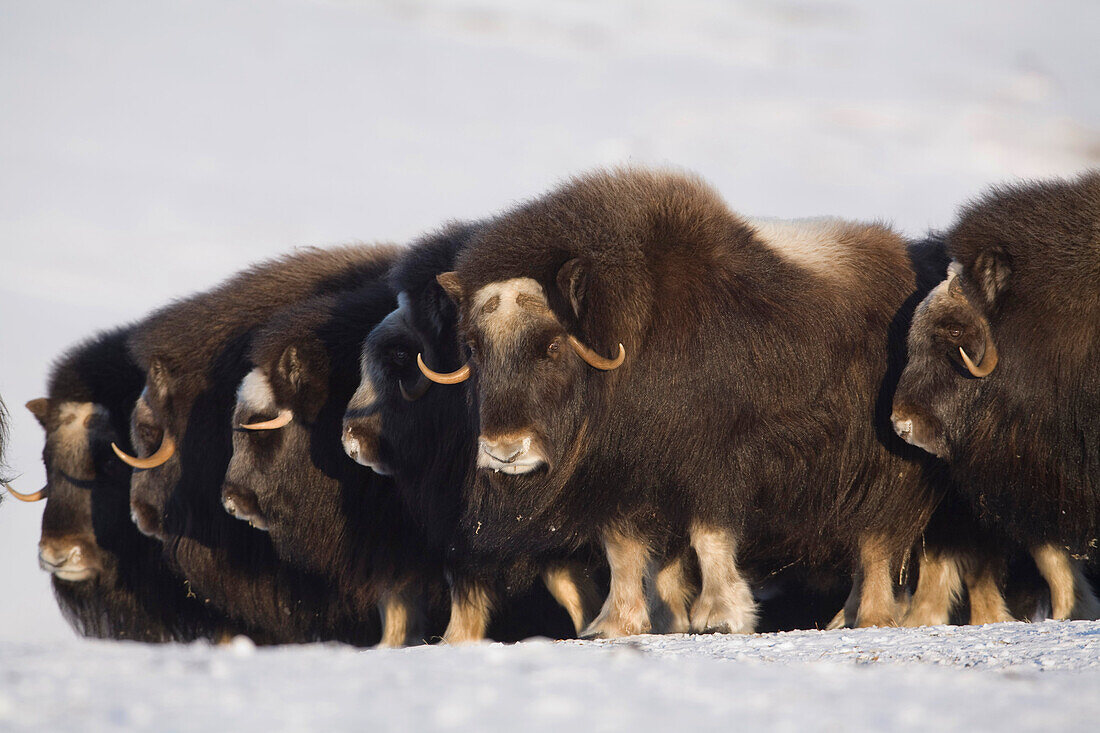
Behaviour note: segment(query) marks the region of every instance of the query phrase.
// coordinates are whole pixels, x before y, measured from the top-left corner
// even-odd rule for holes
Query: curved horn
[[[456,384],[467,380],[470,376],[471,372],[469,364],[465,364],[460,368],[453,372],[444,374],[435,372],[428,368],[425,364],[420,353],[417,354],[417,363],[420,370],[427,378],[433,382],[441,384]]]
[[[4,488],[15,498],[21,501],[30,503],[39,501],[47,497],[47,489],[43,488],[36,492],[29,494],[23,494],[15,490],[7,483],[3,483]]]
[[[278,429],[286,426],[293,418],[293,412],[288,409],[282,409],[274,419],[255,423],[242,424],[240,427],[245,430],[269,430]]]
[[[994,343],[991,337],[986,335],[986,350],[980,365],[975,365],[961,345],[959,348],[961,357],[967,369],[973,377],[983,378],[989,375],[996,368],[998,361],[998,354]]]
[[[432,383],[423,376],[420,376],[411,391],[406,390],[403,382],[399,381],[399,387],[402,397],[407,401],[415,401],[424,395]]]
[[[624,346],[620,343],[617,357],[613,359],[604,358],[588,347],[581,343],[578,339],[569,334],[568,341],[572,347],[584,361],[594,368],[607,371],[616,369],[624,363],[626,355]]]
[[[115,454],[125,463],[133,468],[144,469],[149,469],[157,467],[165,463],[174,455],[176,447],[171,437],[165,434],[160,446],[154,454],[146,458],[139,458],[128,455],[124,452],[112,441],[111,446]]]

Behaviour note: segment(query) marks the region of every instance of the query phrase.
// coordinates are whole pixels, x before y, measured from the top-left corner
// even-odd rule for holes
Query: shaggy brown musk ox
[[[98,334],[65,352],[54,364],[48,381],[47,396],[26,403],[46,432],[42,456],[47,478],[45,487],[33,495],[14,494],[23,500],[45,499],[39,550],[39,565],[50,574],[54,594],[64,617],[77,632],[88,637],[137,640],[148,642],[189,641],[201,638],[221,639],[243,630],[188,593],[184,580],[173,572],[164,560],[160,543],[141,534],[130,520],[130,469],[111,452],[112,441],[130,450],[128,420],[145,378],[131,358],[126,344],[131,329],[127,327]]]
[[[152,314],[130,339],[131,352],[148,377],[130,423],[135,449],[148,458],[128,459],[136,469],[131,484],[131,501],[139,528],[163,539],[166,553],[198,595],[233,618],[270,634],[276,642],[338,639],[364,645],[378,641],[377,628],[343,625],[329,580],[278,562],[268,535],[228,516],[221,505],[221,487],[232,450],[231,418],[239,384],[251,368],[247,352],[254,332],[280,309],[312,296],[355,288],[382,277],[398,251],[392,247],[357,246],[324,250],[308,249],[249,268],[209,291],[176,302]]]
[[[458,311],[434,278],[453,268],[455,256],[476,231],[477,224],[453,224],[414,243],[396,264],[389,278],[401,305],[373,329],[363,344],[361,384],[348,405],[343,446],[356,461],[390,477],[426,539],[426,551],[448,569],[452,598],[450,621],[443,638],[450,644],[490,637],[508,641],[534,635],[560,637],[579,632],[591,621],[599,605],[597,589],[577,558],[558,557],[539,566],[511,553],[492,562],[467,556],[461,537],[456,535],[465,488],[475,475],[474,453],[477,425],[464,389],[435,387],[418,371],[416,357],[419,352],[436,364],[455,365],[462,356],[454,333]],[[545,592],[530,582],[541,573],[547,588],[569,613],[573,629]]]
[[[919,306],[909,336],[909,360],[894,399],[893,424],[901,437],[948,461],[953,479],[985,521],[1030,548],[1050,587],[1054,617],[1096,617],[1100,608],[1072,555],[1095,558],[1100,527],[1100,171],[1076,178],[996,188],[965,208],[947,236],[948,251],[955,260],[946,279]]]
[[[859,568],[860,626],[897,622],[893,579],[938,498],[888,426],[889,404],[881,399],[890,361],[888,350],[895,315],[915,290],[904,241],[884,226],[838,221],[754,222],[736,215],[700,179],[673,173],[627,170],[583,176],[488,223],[440,282],[460,307],[459,333],[469,349],[468,374],[479,413],[478,479],[468,500],[465,537],[475,551],[513,547],[533,556],[602,542],[612,573],[611,592],[589,634],[615,636],[650,629],[642,583],[653,560],[658,562],[657,585],[678,573],[685,542],[698,558],[703,584],[689,614],[692,630],[751,631],[757,614],[742,568],[842,562]]]
[[[359,383],[359,359],[364,337],[396,306],[394,295],[383,278],[355,290],[319,296],[283,310],[258,331],[249,354],[254,368],[241,383],[234,415],[233,453],[221,495],[227,512],[268,532],[281,561],[327,578],[336,588],[341,611],[354,621],[381,611],[383,623],[382,646],[399,646],[421,642],[442,632],[441,622],[431,629],[426,625],[429,596],[440,609],[445,586],[442,566],[423,550],[427,544],[397,494],[393,482],[352,461],[343,450],[340,439],[345,408]]]

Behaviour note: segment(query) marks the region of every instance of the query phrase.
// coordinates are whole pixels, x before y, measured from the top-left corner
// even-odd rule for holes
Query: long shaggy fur
[[[396,248],[356,246],[327,250],[309,249],[255,266],[211,290],[177,302],[156,312],[129,342],[137,362],[148,373],[146,397],[159,429],[166,430],[177,442],[178,454],[161,467],[142,473],[142,485],[135,476],[131,494],[161,496],[166,552],[203,600],[280,641],[304,641],[335,638],[366,645],[377,639],[377,630],[361,625],[344,626],[329,579],[317,573],[305,573],[278,561],[268,536],[225,514],[220,501],[222,483],[232,450],[230,419],[239,383],[251,367],[248,351],[254,331],[282,308],[315,295],[351,289],[384,275],[397,252]],[[145,430],[135,411],[135,436]]]
[[[373,405],[350,403],[351,414],[371,408],[381,436],[379,452],[392,471],[398,493],[419,525],[427,543],[425,549],[447,567],[448,574],[459,595],[473,582],[491,594],[490,602],[496,609],[488,633],[493,638],[510,642],[536,634],[558,637],[573,636],[568,620],[541,586],[531,586],[539,567],[520,555],[489,564],[471,558],[457,532],[465,488],[474,478],[473,455],[477,416],[472,411],[464,389],[433,386],[420,398],[410,403],[400,395],[397,384],[414,385],[421,377],[412,358],[418,352],[439,369],[457,369],[463,357],[456,338],[457,308],[436,281],[436,276],[453,268],[456,255],[470,240],[480,224],[457,222],[419,240],[396,263],[390,275],[390,286],[408,300],[401,320],[391,317],[372,331],[364,345],[364,364],[369,364],[376,393]],[[404,357],[399,363],[393,359],[396,352]]]
[[[141,535],[130,521],[129,494],[130,471],[114,457],[108,446],[112,439],[129,450],[127,419],[145,378],[131,358],[125,345],[131,329],[122,328],[97,335],[65,352],[55,363],[49,376],[47,398],[51,407],[45,418],[48,445],[43,455],[47,476],[47,497],[42,526],[42,539],[80,537],[85,543],[85,554],[95,553],[102,568],[95,578],[76,582],[52,578],[54,592],[63,615],[73,628],[84,636],[156,642],[219,638],[240,630],[215,611],[189,595],[183,579],[171,570],[163,558],[160,543]],[[80,428],[87,438],[75,446],[56,445],[58,407],[65,403],[92,403],[104,409],[108,424],[93,423]]]
[[[295,422],[277,431],[238,431],[227,481],[254,492],[281,561],[327,576],[350,623],[368,618],[385,594],[430,595],[441,610],[444,585],[442,562],[425,549],[429,544],[398,496],[392,481],[354,463],[343,451],[340,439],[345,408],[359,383],[359,360],[363,340],[371,329],[395,307],[394,294],[382,278],[355,290],[314,297],[279,313],[259,331],[251,349],[250,361],[267,376],[277,409],[293,409]],[[433,635],[442,633],[442,625],[437,622]]]
[[[963,267],[962,279],[968,300],[988,324],[1001,359],[994,373],[982,380],[955,374],[943,377],[939,412],[951,447],[953,475],[983,515],[1024,543],[1054,542],[1081,554],[1094,554],[1100,528],[1100,172],[1091,172],[1071,181],[1059,180],[997,188],[965,208],[948,237],[949,251]]]
[[[797,560],[810,565],[853,561],[862,536],[880,536],[893,557],[904,555],[923,528],[938,497],[919,464],[888,428],[889,393],[898,368],[891,365],[890,344],[900,340],[898,312],[914,303],[915,277],[902,239],[883,226],[841,224],[840,248],[819,270],[768,245],[702,181],[680,174],[630,170],[587,175],[501,216],[481,230],[459,257],[457,271],[464,294],[509,278],[534,278],[546,292],[554,316],[570,333],[601,354],[613,355],[619,341],[626,346],[626,364],[611,373],[583,367],[555,399],[543,398],[536,363],[524,364],[513,377],[488,385],[473,364],[482,423],[542,425],[560,461],[552,472],[512,476],[483,472],[473,488],[465,521],[467,539],[480,551],[539,553],[596,542],[607,528],[624,527],[647,534],[656,546],[681,544],[693,523],[732,529],[740,538],[738,559],[764,567]],[[558,280],[565,262],[579,260],[584,275],[579,309]],[[463,301],[463,335],[469,335],[467,301]]]

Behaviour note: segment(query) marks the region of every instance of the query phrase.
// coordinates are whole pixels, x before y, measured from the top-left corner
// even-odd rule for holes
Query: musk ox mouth
[[[52,571],[52,575],[57,579],[69,582],[79,582],[91,579],[96,576],[97,572],[94,568],[80,567],[82,568],[62,568]]]
[[[492,460],[483,460],[479,457],[478,465],[481,469],[513,475],[525,474],[533,472],[545,466],[545,462],[540,460],[525,462],[515,462],[509,463]]]
[[[368,451],[364,449],[356,430],[350,425],[345,427],[341,441],[345,452],[353,461],[372,470],[377,475],[388,476],[393,474],[393,470],[376,455],[367,455]],[[377,450],[368,452],[376,454]]]
[[[223,494],[222,502],[224,510],[238,520],[244,521],[254,528],[263,531],[268,531],[268,525],[264,516],[257,506],[257,501],[254,493],[234,487],[227,487]]]
[[[913,430],[913,423],[912,419],[902,419],[894,417],[893,420],[894,429],[898,436],[907,442],[912,444]]]
[[[40,568],[61,580],[72,582],[77,582],[87,580],[93,577],[98,573],[98,569],[94,567],[86,565],[82,562],[77,562],[65,561],[58,565],[54,565],[40,556],[39,561]]]
[[[502,457],[494,452],[491,448],[482,443],[477,460],[477,465],[479,469],[515,475],[530,473],[547,466],[547,462],[537,449],[532,447],[529,438],[523,442],[522,447],[516,450],[506,457]]]
[[[153,507],[146,503],[138,501],[131,501],[131,520],[141,533],[147,536],[160,539],[163,533],[163,529],[161,525],[159,512]]]
[[[946,458],[946,448],[934,429],[921,420],[895,413],[891,418],[894,431],[902,440],[911,445],[942,459]]]

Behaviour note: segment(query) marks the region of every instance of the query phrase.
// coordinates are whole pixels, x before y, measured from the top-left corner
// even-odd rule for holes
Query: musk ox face
[[[487,285],[471,295],[468,306],[463,312],[462,333],[470,352],[472,369],[477,373],[475,385],[480,418],[477,463],[480,469],[509,474],[522,474],[551,469],[559,458],[556,447],[566,443],[571,423],[568,406],[575,393],[582,365],[568,347],[566,330],[551,312],[542,286],[533,279],[515,278]]]
[[[999,361],[989,322],[967,294],[958,264],[952,264],[946,279],[930,292],[915,311],[908,338],[908,361],[894,397],[892,420],[896,433],[906,441],[944,459],[951,459],[951,442],[959,437],[958,429],[967,405],[980,386],[980,380],[992,372]]]
[[[625,355],[621,345],[617,359],[602,358],[569,333],[551,307],[543,286],[534,279],[521,277],[490,283],[467,295],[455,273],[444,273],[437,279],[460,307],[459,331],[471,354],[467,374],[474,374],[474,391],[480,420],[477,451],[477,468],[494,474],[519,475],[543,471],[550,473],[569,462],[585,423],[589,366],[608,371],[622,365]],[[578,312],[581,306],[574,283],[581,275],[577,260],[563,264],[557,279],[565,298]],[[428,377],[438,381],[441,376],[426,370]]]
[[[117,537],[126,529],[117,525],[126,521],[130,470],[112,453],[110,445],[119,439],[112,428],[106,408],[90,402],[60,402],[38,398],[27,405],[46,431],[46,443],[42,454],[48,480],[44,492],[47,502],[43,515],[38,564],[58,581],[69,582],[92,581],[113,566],[113,558],[97,541],[97,536]]]
[[[419,419],[431,419],[432,406],[440,396],[438,389],[430,390],[431,383],[417,368],[417,354],[425,354],[427,358],[438,359],[437,349],[417,331],[410,318],[410,302],[407,294],[401,292],[398,296],[398,308],[386,316],[368,335],[364,342],[360,360],[361,382],[349,403],[344,419],[342,438],[345,453],[358,463],[382,475],[392,475],[415,463],[423,450],[423,436],[418,429]]]
[[[315,495],[347,466],[327,464],[327,456],[335,452],[343,463],[347,461],[338,451],[326,450],[314,443],[335,444],[335,429],[324,430],[328,418],[319,419],[319,413],[327,400],[328,360],[315,349],[299,344],[287,345],[274,363],[256,367],[241,382],[233,415],[233,451],[222,485],[221,501],[227,512],[261,530],[292,527],[314,511],[317,504],[326,502],[330,497]]]
[[[261,530],[268,531],[272,499],[278,492],[275,486],[283,477],[285,470],[295,471],[296,466],[286,466],[286,454],[292,452],[294,446],[303,442],[307,437],[295,434],[301,432],[301,426],[293,425],[292,412],[278,407],[266,373],[257,367],[245,377],[240,386],[232,419],[233,431],[233,452],[222,488],[222,504],[227,512]]]
[[[167,421],[162,410],[150,396],[147,387],[135,404],[131,418],[131,441],[138,456],[147,456],[148,458],[127,461],[134,469],[131,481],[130,503],[133,522],[143,534],[161,539],[165,537],[165,513],[172,490],[180,479],[181,469],[179,456],[175,454],[175,446],[171,428],[166,428]],[[131,457],[119,455],[124,460]]]

